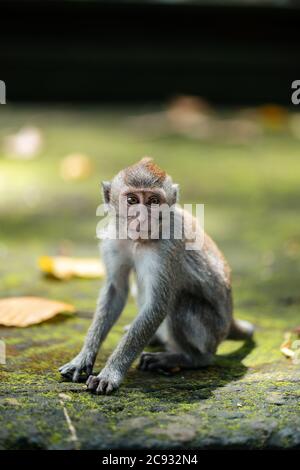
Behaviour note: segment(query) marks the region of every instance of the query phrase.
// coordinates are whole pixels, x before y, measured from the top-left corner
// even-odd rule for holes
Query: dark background
[[[1,2],[0,55],[0,79],[7,83],[7,102],[25,101],[122,102],[159,101],[176,94],[201,95],[214,104],[228,105],[273,102],[290,105],[291,81],[300,78],[300,9],[295,6],[281,7],[274,5],[265,6],[233,5],[209,6],[179,3],[174,4],[113,2],[10,2]]]

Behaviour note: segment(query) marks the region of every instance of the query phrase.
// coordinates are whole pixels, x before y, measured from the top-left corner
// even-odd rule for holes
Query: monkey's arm
[[[100,393],[110,393],[119,386],[125,374],[130,366],[148,343],[171,308],[171,297],[165,289],[161,288],[155,294],[150,296],[151,300],[150,304],[143,307],[138,316],[131,325],[129,330],[124,336],[115,350],[108,360],[106,366],[97,377],[91,375],[88,381],[88,389]]]
[[[92,323],[89,329],[83,346],[79,354],[70,362],[66,364],[59,369],[62,375],[73,380],[75,382],[79,380],[82,373],[86,373],[88,377],[92,372],[93,366],[100,346],[106,337],[111,328],[121,314],[127,299],[128,293],[128,280],[130,268],[129,265],[114,262],[106,262],[107,272],[107,280],[101,291],[94,316]]]

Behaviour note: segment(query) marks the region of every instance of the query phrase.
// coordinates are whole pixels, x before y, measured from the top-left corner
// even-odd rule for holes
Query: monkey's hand
[[[92,372],[94,363],[94,359],[90,357],[90,355],[81,352],[69,362],[59,368],[59,370],[62,376],[74,382],[78,382],[83,379],[85,380]]]
[[[119,388],[119,386],[123,378],[122,374],[118,371],[109,367],[105,367],[97,376],[90,375],[87,381],[87,389],[91,392],[98,394],[108,394]]]

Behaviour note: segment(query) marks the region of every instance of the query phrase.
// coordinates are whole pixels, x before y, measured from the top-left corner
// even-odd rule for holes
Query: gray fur
[[[166,350],[159,353],[142,353],[139,367],[143,370],[152,370],[166,371],[179,368],[196,368],[206,366],[212,363],[218,345],[231,333],[239,331],[238,338],[252,335],[251,327],[238,328],[238,324],[232,319],[232,303],[230,273],[227,264],[219,250],[206,234],[204,244],[198,251],[186,251],[183,239],[135,241],[127,240],[104,240],[102,246],[103,257],[107,270],[107,281],[101,293],[94,318],[81,351],[71,362],[63,366],[60,370],[63,375],[75,381],[79,380],[82,373],[91,374],[98,350],[110,329],[121,313],[127,299],[129,274],[132,269],[137,277],[139,313],[98,376],[90,376],[87,382],[88,389],[97,393],[109,393],[118,388],[128,369],[144,348],[154,338],[160,341]],[[109,187],[109,204],[115,204],[121,192],[127,184],[133,185],[133,178],[140,178],[135,182],[145,181],[147,170],[136,165],[135,171],[129,172],[130,178],[120,172]],[[177,187],[173,185],[171,178],[167,175],[165,180],[159,182],[166,193],[166,198],[171,203],[177,195]]]

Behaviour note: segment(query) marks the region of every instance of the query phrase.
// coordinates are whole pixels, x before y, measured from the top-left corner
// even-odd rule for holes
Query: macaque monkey
[[[130,237],[130,224],[128,224],[127,237],[106,238],[102,242],[102,253],[107,272],[106,282],[100,294],[95,314],[81,351],[73,360],[60,368],[61,375],[76,382],[86,375],[88,390],[99,394],[111,392],[119,387],[128,369],[141,353],[139,368],[143,371],[169,371],[181,369],[195,369],[211,365],[219,343],[226,338],[237,339],[252,338],[253,326],[247,322],[233,319],[230,270],[223,256],[213,241],[203,231],[203,241],[198,243],[197,249],[186,250],[186,237],[176,237],[171,233],[167,239],[159,235],[155,239],[142,237]],[[137,206],[143,207],[150,218],[153,207],[158,208],[164,204],[172,208],[173,224],[179,213],[186,220],[193,217],[186,213],[176,205],[178,198],[178,186],[172,183],[172,179],[149,158],[143,158],[141,161],[119,172],[112,181],[102,183],[104,199],[108,212],[114,212],[119,223],[124,223],[126,218],[120,211],[120,207],[131,208]],[[139,312],[102,370],[97,376],[91,375],[96,357],[100,346],[123,310],[128,294],[129,275],[132,270],[135,274],[137,282]],[[163,352],[142,352],[144,348],[154,340],[162,346]],[[198,223],[193,219],[192,223],[195,227]]]

